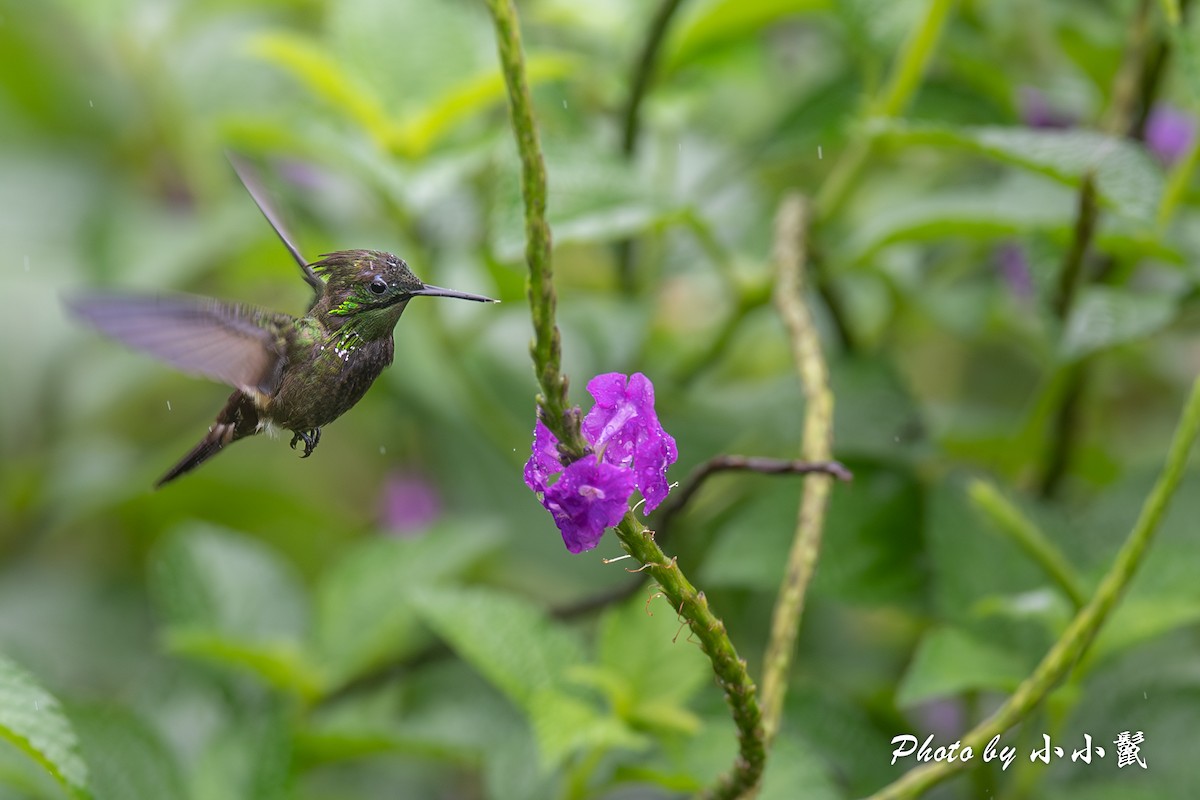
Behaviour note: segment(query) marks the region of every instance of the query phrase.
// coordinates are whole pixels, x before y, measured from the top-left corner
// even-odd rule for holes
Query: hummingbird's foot
[[[305,446],[302,458],[307,458],[315,449],[319,443],[321,436],[321,428],[315,428],[308,431],[293,431],[294,435],[290,443],[291,448],[295,449],[298,442],[303,441]]]

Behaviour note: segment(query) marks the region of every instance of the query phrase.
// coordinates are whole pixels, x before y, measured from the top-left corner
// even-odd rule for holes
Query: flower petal
[[[548,478],[563,469],[558,457],[558,440],[539,418],[535,426],[531,456],[524,467],[524,479],[527,486],[536,493],[546,492]]]
[[[670,491],[666,479],[666,469],[678,458],[675,440],[664,431],[656,416],[653,385],[645,375],[636,373],[628,378],[621,373],[609,373],[594,377],[587,387],[596,402],[583,421],[583,433],[606,463],[635,470],[638,488],[646,499],[645,512],[653,511]]]
[[[631,471],[586,456],[568,466],[559,480],[545,490],[543,504],[550,512],[569,552],[576,553],[595,548],[606,528],[616,525],[627,511],[629,499],[635,487],[635,476]]]

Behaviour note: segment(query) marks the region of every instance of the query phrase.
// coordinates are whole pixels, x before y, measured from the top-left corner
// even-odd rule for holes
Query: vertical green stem
[[[934,53],[949,14],[957,0],[931,0],[921,24],[912,32],[899,55],[885,88],[869,105],[867,119],[894,117],[904,112],[916,91]],[[868,161],[872,149],[871,134],[868,130],[857,137],[835,164],[815,198],[816,219],[824,221],[834,215],[848,196],[862,169]]]
[[[1079,612],[1033,672],[995,713],[974,728],[962,738],[963,748],[970,747],[978,754],[992,737],[999,735],[1020,721],[1035,708],[1081,658],[1119,600],[1139,566],[1186,469],[1190,450],[1200,431],[1200,379],[1194,383],[1176,430],[1162,471],[1144,503],[1138,518],[1116,558],[1089,601]],[[963,766],[962,761],[934,763],[915,768],[873,796],[873,800],[897,800],[916,797],[951,776]]]
[[[568,412],[567,380],[561,372],[561,336],[555,318],[557,300],[554,286],[551,256],[551,234],[546,218],[547,176],[525,70],[523,50],[517,16],[511,0],[485,0],[493,16],[497,35],[497,46],[508,94],[511,119],[521,163],[521,185],[525,211],[526,257],[529,269],[528,293],[535,336],[531,349],[541,393],[538,402],[543,421],[558,437],[562,451],[573,460],[585,454],[588,449],[580,434],[578,418]]]
[[[710,800],[734,800],[753,792],[758,786],[765,765],[766,755],[762,717],[755,686],[749,676],[745,661],[739,657],[721,620],[710,611],[706,596],[692,585],[679,569],[674,558],[668,559],[654,540],[654,532],[647,529],[629,511],[615,530],[625,551],[642,563],[672,606],[684,619],[710,661],[730,708],[738,731],[739,752],[732,769],[701,797]]]
[[[530,273],[529,297],[535,333],[531,352],[542,393],[538,400],[543,422],[558,437],[564,464],[587,454],[588,447],[580,432],[578,413],[567,406],[567,381],[561,372],[561,337],[555,321],[556,300],[551,262],[551,237],[546,218],[546,174],[527,84],[517,16],[512,0],[486,0],[495,23],[501,65],[508,92],[511,117],[521,163],[527,242],[526,256]],[[615,531],[624,549],[644,565],[670,603],[685,620],[708,657],[729,704],[738,731],[739,754],[731,770],[705,796],[720,800],[732,800],[755,790],[760,780],[765,762],[761,716],[754,686],[722,623],[709,609],[706,597],[689,582],[672,558],[668,559],[655,542],[652,534],[628,511]]]
[[[778,273],[775,301],[790,336],[794,357],[806,400],[801,459],[813,462],[826,462],[831,459],[833,411],[833,397],[816,327],[804,301],[804,273],[806,257],[808,214],[804,199],[798,193],[784,197],[777,214],[775,234],[775,257]],[[825,514],[833,479],[829,474],[808,474],[805,479],[795,535],[788,559],[784,579],[773,613],[770,636],[764,659],[763,700],[765,734],[769,745],[778,731],[791,663],[807,590],[819,555]]]

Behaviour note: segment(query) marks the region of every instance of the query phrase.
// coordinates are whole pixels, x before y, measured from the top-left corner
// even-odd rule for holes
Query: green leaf
[[[413,159],[423,157],[456,126],[470,117],[503,103],[507,96],[501,71],[497,68],[465,80],[436,97],[425,107],[405,116],[405,121],[392,126],[388,140],[393,151]],[[544,82],[570,76],[577,68],[576,60],[564,55],[541,54],[526,56],[526,77],[532,87]]]
[[[201,523],[186,523],[162,543],[152,563],[150,587],[170,627],[214,631],[231,638],[268,641],[299,639],[308,628],[307,597],[293,569],[274,552],[258,541],[220,527]]]
[[[283,710],[270,706],[241,709],[242,715],[212,736],[194,771],[190,796],[194,800],[281,800],[292,797],[289,787],[292,756],[291,744]]]
[[[435,585],[463,572],[494,546],[498,539],[495,527],[479,522],[452,527],[440,526],[417,539],[376,539],[360,545],[325,574],[317,587],[315,646],[335,685],[387,660],[411,651],[423,642],[419,620],[409,600],[414,589]]]
[[[443,660],[410,670],[376,690],[344,695],[338,702],[321,706],[300,733],[298,743],[303,761],[330,762],[388,752],[465,765],[473,765],[516,727],[529,734],[522,715],[464,662]]]
[[[227,637],[221,633],[185,628],[169,628],[164,635],[164,645],[169,651],[220,666],[238,668],[251,672],[270,685],[308,700],[315,699],[327,689],[328,681],[316,668],[307,661],[306,654],[297,641],[249,642]]]
[[[556,244],[601,242],[631,235],[680,218],[680,204],[667,195],[663,187],[650,181],[633,165],[613,153],[606,143],[588,140],[567,148],[548,149],[545,155],[548,173],[554,177],[549,186],[548,213]],[[520,258],[524,246],[518,166],[512,157],[503,162],[499,189],[494,194],[493,223],[496,239],[494,245],[499,255],[508,261]]]
[[[320,43],[307,37],[289,33],[273,32],[255,37],[250,43],[250,52],[289,73],[311,92],[345,114],[367,132],[378,145],[387,145],[391,132],[388,117],[380,100],[364,82],[347,73],[340,62]]]
[[[561,797],[564,793],[557,787],[561,780],[557,773],[548,773],[531,767],[540,757],[532,731],[525,725],[513,725],[486,750],[483,774],[486,789],[485,796],[497,800],[529,800],[533,798]]]
[[[757,796],[762,800],[792,800],[797,797],[797,787],[803,787],[803,795],[806,800],[838,800],[846,795],[838,787],[838,783],[812,745],[800,737],[785,732],[776,739],[763,779],[762,792]]]
[[[180,528],[162,544],[152,566],[150,587],[168,623],[163,637],[169,649],[215,663],[251,670],[269,683],[312,699],[325,683],[314,667],[306,663],[302,643],[308,627],[308,598],[291,568],[263,544],[227,530],[192,522]]]
[[[1037,172],[1073,186],[1078,186],[1086,173],[1095,171],[1097,191],[1101,198],[1121,214],[1144,223],[1153,221],[1164,183],[1161,169],[1141,146],[1129,140],[1080,129],[1063,130],[993,127],[973,127],[957,128],[933,125],[911,125],[882,121],[876,131],[883,141],[901,145],[929,145],[943,147],[958,147]]]
[[[869,604],[901,602],[911,606],[921,604],[925,575],[920,559],[921,492],[913,479],[888,469],[878,470],[865,468],[858,471],[852,484],[834,486],[828,511],[821,567],[814,578],[813,591],[823,596]],[[802,489],[799,476],[755,477],[766,484],[756,488],[752,499],[742,502],[740,512],[720,527],[718,540],[705,562],[699,576],[702,584],[745,587],[776,592],[784,576],[787,556],[795,530],[795,520]]]
[[[665,45],[663,59],[665,70],[674,70],[688,62],[704,56],[725,45],[749,41],[761,29],[792,16],[829,10],[832,4],[829,0],[707,0],[691,5],[673,27]]]
[[[920,194],[903,202],[890,202],[866,214],[847,244],[847,261],[855,263],[866,261],[882,248],[898,242],[933,241],[950,237],[989,239],[1037,230],[1066,230],[1073,222],[1072,198],[1069,192],[1044,180],[1025,178],[1021,180],[1011,180],[989,187]]]
[[[1164,328],[1174,320],[1179,310],[1179,300],[1174,294],[1154,293],[1135,294],[1131,290],[1104,286],[1088,286],[1081,291],[1064,331],[1060,350],[1062,357],[1069,360],[1081,358],[1104,349],[1146,337]]]
[[[1193,625],[1200,620],[1200,600],[1193,598],[1167,597],[1131,597],[1124,600],[1115,610],[1087,655],[1089,662],[1101,661],[1111,656],[1133,648],[1144,642],[1180,628]]]
[[[618,718],[577,697],[549,688],[535,692],[529,700],[528,711],[544,770],[548,771],[561,765],[570,756],[579,752],[603,752],[610,749],[645,750],[651,745],[648,739],[633,732]]]
[[[153,729],[127,711],[113,708],[72,709],[70,717],[79,738],[82,755],[88,766],[94,800],[160,800],[186,797],[182,777],[173,755]]]
[[[979,640],[956,628],[937,628],[925,634],[897,690],[896,703],[901,706],[908,707],[927,700],[953,695],[966,690],[987,689],[1012,690],[1026,675],[1025,665],[1005,649]]]
[[[0,735],[38,762],[65,788],[74,796],[80,798],[89,798],[89,771],[80,753],[77,736],[56,698],[41,687],[31,675],[6,658],[0,656]]]
[[[551,621],[543,610],[525,600],[489,589],[465,589],[423,588],[413,593],[414,606],[428,624],[464,659],[519,707],[530,710],[538,692],[563,686],[564,670],[583,660],[583,646],[573,631]]]
[[[606,612],[601,621],[598,636],[598,661],[616,681],[609,688],[609,699],[618,715],[635,727],[652,730],[668,727],[693,731],[700,722],[684,707],[697,690],[712,678],[712,666],[693,643],[674,610],[665,602],[647,602],[638,597]]]
[[[737,756],[737,734],[729,717],[711,717],[705,719],[700,732],[693,736],[671,738],[664,741],[663,754],[655,761],[643,762],[626,769],[626,777],[649,781],[676,792],[697,793],[727,771]],[[801,797],[819,800],[836,800],[843,796],[817,749],[804,739],[785,729],[776,739],[764,775],[760,797],[779,800]]]

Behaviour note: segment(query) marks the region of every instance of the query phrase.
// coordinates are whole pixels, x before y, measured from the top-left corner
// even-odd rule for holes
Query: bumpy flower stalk
[[[795,193],[784,198],[776,217],[775,252],[778,274],[775,299],[780,314],[789,332],[796,365],[806,399],[802,456],[807,462],[829,462],[832,447],[833,397],[816,327],[803,300],[808,212],[804,198]],[[806,477],[798,514],[795,537],[789,554],[784,578],[772,617],[771,633],[764,660],[763,703],[767,742],[772,742],[779,726],[789,672],[807,591],[820,551],[825,514],[833,480],[830,474],[814,473]]]
[[[551,233],[546,217],[547,177],[525,71],[523,50],[516,11],[511,0],[486,0],[494,21],[499,56],[507,90],[511,120],[522,167],[521,186],[525,212],[526,240],[526,258],[529,268],[528,294],[535,334],[531,351],[541,392],[537,402],[542,418],[558,438],[563,453],[573,458],[582,457],[588,449],[580,434],[578,417],[570,414],[566,378],[561,371],[561,335],[555,320],[556,303],[551,256]]]
[[[486,0],[495,22],[501,66],[507,87],[513,127],[522,164],[522,180],[530,276],[529,295],[536,338],[531,351],[542,395],[538,399],[540,421],[554,440],[563,475],[556,484],[548,484],[552,464],[536,439],[532,471],[527,467],[526,480],[541,480],[549,490],[569,477],[567,472],[575,468],[576,490],[586,487],[584,494],[605,502],[610,487],[625,491],[616,474],[602,465],[630,472],[592,453],[580,427],[578,410],[568,407],[566,378],[561,374],[560,334],[555,322],[556,300],[550,254],[550,231],[545,219],[546,175],[526,79],[516,12],[511,0]],[[653,532],[648,530],[627,510],[615,528],[624,550],[644,565],[670,604],[685,620],[710,660],[730,706],[738,729],[739,754],[731,771],[706,795],[712,798],[736,798],[753,791],[761,779],[765,758],[761,718],[754,686],[721,621],[713,615],[702,592],[698,592],[653,540]],[[564,516],[574,525],[594,525],[593,508],[561,507],[556,523]],[[647,487],[639,485],[648,502]],[[598,499],[596,489],[605,495]],[[575,466],[582,459],[586,466]]]

